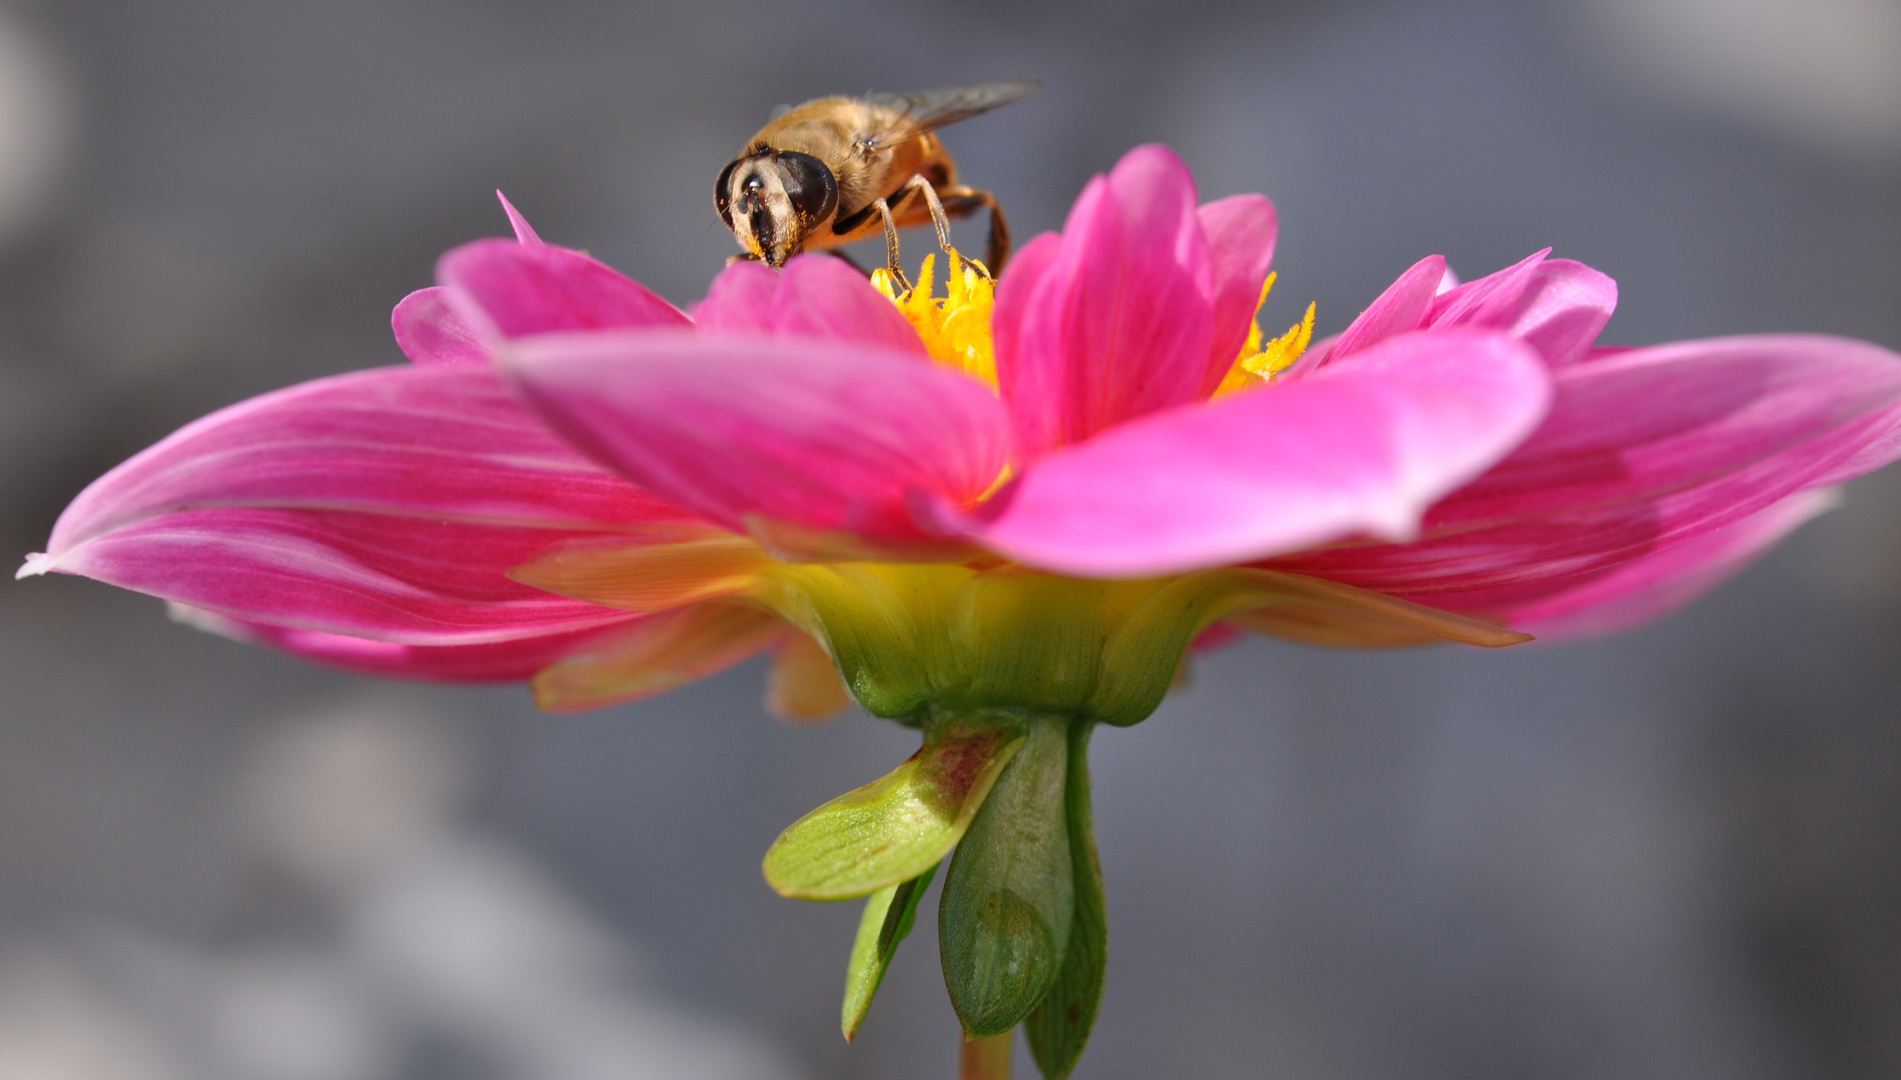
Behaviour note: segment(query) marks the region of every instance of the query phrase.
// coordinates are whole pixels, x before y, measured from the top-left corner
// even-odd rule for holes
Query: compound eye
[[[803,153],[786,151],[778,154],[776,159],[787,196],[795,212],[808,230],[830,219],[838,206],[838,190],[833,171],[820,159]]]
[[[741,158],[729,162],[720,173],[716,181],[715,197],[718,214],[728,227],[732,227],[732,221],[729,195],[731,178],[735,170],[745,159]]]

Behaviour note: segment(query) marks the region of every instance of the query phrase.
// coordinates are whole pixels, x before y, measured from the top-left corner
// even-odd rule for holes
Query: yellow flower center
[[[995,388],[997,384],[991,324],[995,283],[953,250],[947,253],[949,263],[945,297],[935,297],[935,253],[925,256],[920,266],[917,288],[900,294],[888,269],[874,270],[871,284],[896,304],[921,337],[931,357],[937,362],[961,371]]]
[[[1292,365],[1304,353],[1311,341],[1316,311],[1315,303],[1309,304],[1301,321],[1279,337],[1263,343],[1264,335],[1258,323],[1258,311],[1265,303],[1277,278],[1277,273],[1270,273],[1264,283],[1257,307],[1256,320],[1250,328],[1250,333],[1234,365],[1215,392],[1216,397],[1261,386]]]
[[[949,265],[945,296],[935,295],[935,253],[923,257],[915,289],[900,291],[891,273],[883,267],[872,272],[871,283],[895,305],[917,331],[932,359],[961,371],[996,389],[997,381],[991,321],[995,282],[954,250],[947,253]],[[1302,320],[1279,337],[1267,340],[1258,322],[1258,311],[1265,303],[1278,276],[1271,272],[1264,283],[1248,338],[1214,396],[1260,387],[1296,362],[1311,342],[1317,305],[1309,304]]]

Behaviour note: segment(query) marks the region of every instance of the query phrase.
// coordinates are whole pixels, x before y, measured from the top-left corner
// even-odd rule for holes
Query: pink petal
[[[518,243],[527,246],[543,246],[544,242],[524,217],[503,193],[498,189],[496,193],[514,232]]]
[[[1901,357],[1877,346],[1845,339],[1791,335],[1746,337],[1684,342],[1631,351],[1558,373],[1558,395],[1550,418],[1519,452],[1443,508],[1445,525],[1458,526],[1522,516],[1528,512],[1679,493],[1699,483],[1791,454],[1780,480],[1788,489],[1761,498],[1744,514],[1778,499],[1859,451],[1892,427],[1891,407],[1901,400]],[[1878,421],[1879,432],[1864,430],[1869,419]]]
[[[761,518],[806,530],[895,539],[922,537],[903,507],[914,491],[964,505],[989,488],[1010,456],[1008,420],[987,387],[961,374],[887,349],[792,339],[770,340],[650,331],[584,335],[551,335],[514,342],[506,364],[530,404],[576,445],[674,503],[727,527],[743,531]]]
[[[1617,287],[1613,279],[1582,263],[1564,258],[1542,263],[1520,300],[1518,313],[1509,330],[1539,351],[1552,367],[1566,366],[1585,357],[1613,314],[1617,300]]]
[[[190,614],[177,615],[180,605],[174,607],[175,617],[237,641],[267,645],[303,658],[358,673],[452,683],[496,683],[524,681],[569,654],[584,650],[594,641],[617,632],[622,623],[498,642],[443,646],[409,645],[232,619],[206,611],[188,609]]]
[[[961,526],[991,549],[1040,568],[1088,576],[1135,576],[1178,572],[1259,557],[1363,532],[1402,538],[1411,532],[1424,508],[1496,461],[1529,433],[1543,415],[1550,394],[1545,369],[1528,349],[1504,335],[1459,331],[1397,338],[1346,363],[1313,375],[1137,421],[1037,462],[1019,481],[984,508],[988,522],[966,521]]]
[[[1766,336],[1695,341],[1599,355],[1556,371],[1557,394],[1545,425],[1503,463],[1432,510],[1421,539],[1406,546],[1379,545],[1316,551],[1277,561],[1275,566],[1439,604],[1437,597],[1459,595],[1461,605],[1499,610],[1516,608],[1577,585],[1580,578],[1749,516],[1803,489],[1834,483],[1901,457],[1901,356],[1867,343],[1816,336]]]
[[[702,332],[746,333],[862,343],[929,358],[920,337],[896,306],[875,290],[863,276],[840,259],[827,255],[802,255],[790,260],[782,272],[754,262],[737,262],[725,269],[715,280],[705,300],[695,309],[695,323]]]
[[[1055,295],[1061,284],[1051,279],[1063,250],[1063,236],[1047,231],[1016,250],[997,285],[992,316],[993,341],[1000,356],[1008,353],[1008,361],[998,361],[999,392],[1009,404],[1020,443],[1026,450],[1054,438],[1059,425],[1064,371],[1057,363],[1035,364],[1018,362],[1018,355],[1048,356],[1059,353],[1061,320],[1037,304]]]
[[[638,283],[581,252],[552,245],[533,246],[491,238],[462,245],[444,254],[437,264],[437,277],[468,324],[492,328],[502,339],[562,330],[689,326],[687,315]]]
[[[185,506],[303,507],[365,511],[548,528],[620,529],[692,519],[577,454],[523,407],[497,373],[485,367],[379,368],[316,380],[238,403],[192,423],[107,473],[78,496],[56,524],[51,541],[56,551],[135,520]]]
[[[780,275],[763,264],[743,260],[730,263],[713,280],[706,297],[688,307],[688,311],[696,328],[735,332],[750,332],[769,335],[774,328],[772,309],[780,291]]]
[[[29,563],[28,571],[79,573],[238,617],[415,644],[497,640],[612,620],[604,608],[543,593],[502,576],[556,543],[609,531],[677,534],[706,527],[578,455],[523,409],[490,366],[449,365],[382,369],[319,380],[238,404],[189,425],[108,473],[79,495],[56,523],[47,554]]]
[[[415,291],[399,302],[392,314],[392,328],[399,347],[416,364],[487,363],[490,358],[479,331],[456,310],[447,289],[437,286]],[[545,246],[532,227],[499,189],[496,193],[520,244],[535,247]]]
[[[220,508],[179,510],[123,526],[63,552],[50,567],[235,617],[409,644],[448,645],[507,640],[618,621],[625,613],[549,594],[508,579],[505,573],[571,533],[339,511]]]
[[[1045,244],[1039,237],[1006,272],[999,286],[994,327],[999,386],[1013,414],[1020,449],[1029,456],[1088,438],[1120,422],[1201,397],[1214,341],[1211,257],[1196,208],[1194,182],[1185,165],[1166,148],[1146,145],[1128,153],[1109,176],[1093,179],[1072,209],[1054,253],[1037,249]]]
[[[398,345],[409,359],[420,365],[459,364],[487,364],[489,356],[477,333],[466,323],[449,302],[446,290],[441,287],[430,287],[410,293],[392,311],[392,329]]]
[[[1433,254],[1421,260],[1406,271],[1364,310],[1334,342],[1331,350],[1326,352],[1324,362],[1329,363],[1370,347],[1397,335],[1417,329],[1421,326],[1436,297],[1436,290],[1446,270],[1444,257]]]
[[[1511,325],[1520,307],[1520,300],[1551,249],[1546,248],[1505,269],[1443,291],[1438,291],[1421,325],[1434,328],[1460,326],[1503,329]]]
[[[1681,608],[1740,572],[1795,529],[1839,502],[1834,489],[1817,489],[1797,493],[1737,521],[1617,566],[1613,571],[1505,613],[1511,625],[1546,641],[1606,635],[1646,623]]]
[[[1208,365],[1199,397],[1211,396],[1234,363],[1247,338],[1273,256],[1278,230],[1277,213],[1272,202],[1260,195],[1239,195],[1200,206],[1198,215],[1209,246],[1213,291],[1214,334]]]
[[[1901,403],[1871,412],[1841,432],[1838,437],[1854,446],[1854,450],[1808,481],[1809,485],[1818,487],[1838,484],[1873,471],[1901,458]]]
[[[1616,304],[1616,286],[1612,279],[1581,263],[1570,260],[1546,260],[1547,248],[1508,268],[1441,293],[1425,317],[1424,325],[1433,328],[1468,326],[1508,330],[1538,350],[1554,368],[1583,359],[1610,318]]]

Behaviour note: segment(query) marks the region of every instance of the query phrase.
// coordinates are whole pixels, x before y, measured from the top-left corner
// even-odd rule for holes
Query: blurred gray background
[[[550,241],[584,247],[683,303],[697,297],[732,246],[709,205],[713,176],[776,104],[834,92],[1038,76],[1043,93],[947,135],[968,178],[1001,194],[1021,238],[1056,226],[1080,185],[1136,142],[1164,140],[1190,160],[1208,197],[1264,190],[1284,219],[1270,330],[1314,299],[1329,333],[1417,257],[1439,251],[1472,277],[1551,244],[1620,280],[1616,344],[1767,329],[1829,331],[1901,346],[1901,4],[1893,0],[1640,0],[1215,3],[767,3],[0,0],[0,551],[36,550],[64,502],[101,471],[195,415],[294,380],[399,361],[386,315],[449,245],[506,230],[491,191],[503,187]],[[1870,1079],[1901,1074],[1901,475],[1856,483],[1847,504],[1694,610],[1618,640],[1566,647],[1347,655],[1253,640],[1201,661],[1195,681],[1143,726],[1096,739],[1098,817],[1114,932],[1109,993],[1082,1077]],[[756,863],[779,827],[907,755],[909,735],[861,715],[800,731],[763,715],[757,665],[646,703],[565,719],[536,715],[522,690],[407,687],[345,677],[167,623],[160,603],[72,578],[0,586],[0,1080],[531,1080],[952,1076],[956,1042],[928,918],[905,948],[857,1046],[839,1042],[835,1014],[855,907],[800,905],[769,894]]]

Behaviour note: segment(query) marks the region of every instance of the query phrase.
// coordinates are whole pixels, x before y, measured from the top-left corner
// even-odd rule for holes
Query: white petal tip
[[[54,561],[48,554],[35,552],[27,555],[23,564],[16,572],[15,579],[22,580],[29,577],[42,575],[52,570]]]
[[[236,621],[217,613],[174,601],[167,601],[167,614],[172,621],[215,635],[242,642],[250,640],[251,635]]]
[[[1380,540],[1397,544],[1411,543],[1418,538],[1424,508],[1405,507],[1367,522],[1367,532]]]

